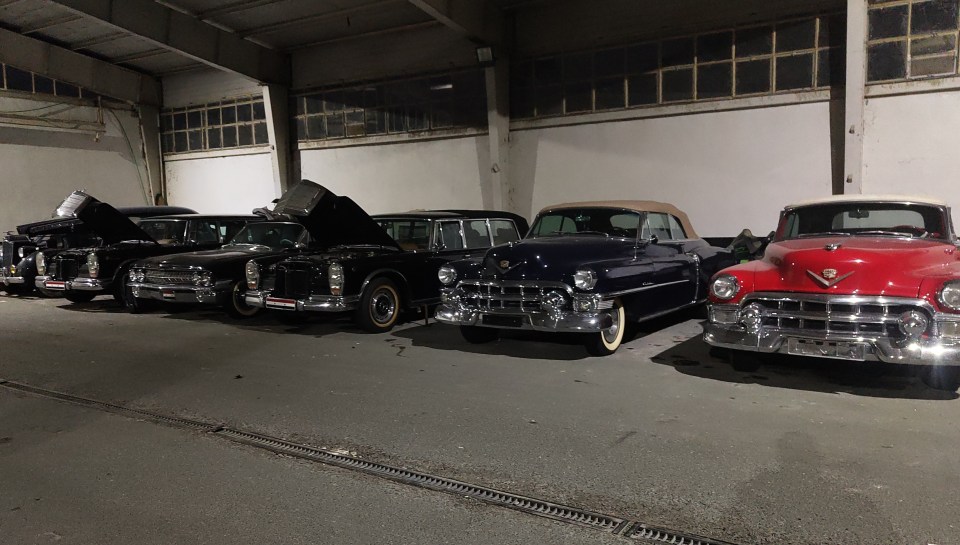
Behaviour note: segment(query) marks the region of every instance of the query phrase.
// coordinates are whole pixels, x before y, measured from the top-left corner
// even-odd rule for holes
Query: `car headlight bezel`
[[[585,291],[589,291],[594,289],[597,283],[598,279],[596,272],[586,267],[577,269],[573,276],[574,282],[574,286],[578,289]]]
[[[937,300],[941,306],[948,310],[956,312],[960,312],[960,280],[952,280],[944,283],[938,291],[937,294]]]
[[[445,286],[449,286],[456,282],[457,278],[457,271],[452,267],[444,265],[438,271],[438,277],[441,284]]]
[[[339,262],[332,262],[328,267],[327,271],[328,283],[331,294],[335,296],[342,296],[345,279],[343,267]]]
[[[255,261],[251,260],[245,264],[245,275],[248,289],[253,290],[257,289],[260,281],[260,270],[258,265]]]
[[[741,288],[739,280],[736,276],[729,274],[722,274],[714,279],[710,285],[710,294],[720,300],[728,301],[736,297]]]
[[[46,276],[47,269],[45,260],[45,256],[43,252],[38,252],[35,262],[38,274],[38,275],[42,276]]]
[[[96,252],[89,252],[87,255],[87,266],[88,274],[90,278],[96,278],[99,276],[100,268],[99,260]]]
[[[194,285],[198,287],[210,287],[213,283],[212,273],[210,271],[200,270],[193,273],[192,278]]]
[[[129,274],[130,281],[136,283],[142,283],[145,278],[145,273],[143,269],[133,268]]]

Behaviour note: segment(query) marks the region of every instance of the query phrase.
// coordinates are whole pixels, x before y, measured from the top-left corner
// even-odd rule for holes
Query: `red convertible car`
[[[788,206],[782,211],[779,225],[762,259],[724,269],[713,277],[710,286],[708,323],[704,326],[704,340],[712,346],[730,350],[731,363],[739,370],[755,370],[762,360],[757,356],[776,353],[857,361],[874,361],[918,366],[923,382],[937,389],[957,390],[960,379],[960,255],[948,205],[928,198],[841,196]]]

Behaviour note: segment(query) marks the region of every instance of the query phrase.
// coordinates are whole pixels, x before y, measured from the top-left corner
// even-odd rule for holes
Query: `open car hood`
[[[302,180],[285,192],[274,207],[274,213],[293,216],[306,227],[314,241],[320,246],[326,248],[339,245],[377,245],[400,249],[399,244],[391,237],[358,205],[351,198],[338,196],[320,185],[308,180]]]
[[[130,240],[137,240],[151,242],[155,242],[153,238],[145,232],[126,216],[113,207],[81,191],[75,191],[66,198],[55,211],[54,218],[63,220],[74,218],[78,219],[107,244]]]

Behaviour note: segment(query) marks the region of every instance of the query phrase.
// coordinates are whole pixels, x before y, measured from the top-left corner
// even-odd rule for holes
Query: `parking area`
[[[390,334],[366,335],[345,319],[283,324],[270,315],[236,321],[219,312],[190,308],[130,315],[103,297],[88,303],[0,296],[0,379],[132,408],[233,427],[378,462],[733,543],[960,543],[960,497],[960,403],[954,394],[927,388],[906,369],[818,360],[782,359],[751,373],[737,372],[711,354],[699,338],[702,319],[692,312],[643,324],[614,356],[588,358],[577,339],[516,333],[486,345],[465,345],[453,328],[411,317]],[[152,522],[151,538],[170,542],[177,535],[203,536],[203,543],[226,543],[256,535],[260,542],[313,542],[317,532],[343,531],[338,543],[626,542],[630,539],[316,464],[294,460],[154,423],[129,419],[0,386],[0,530],[19,544],[63,539],[65,543],[128,543]],[[115,532],[90,532],[90,524],[109,525],[122,518]],[[282,539],[269,530],[283,526]]]

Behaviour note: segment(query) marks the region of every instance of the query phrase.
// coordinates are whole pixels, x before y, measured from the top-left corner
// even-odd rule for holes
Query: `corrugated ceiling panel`
[[[284,26],[270,32],[255,35],[256,39],[278,49],[287,49],[314,43],[423,23],[430,23],[434,21],[431,17],[417,9],[387,9],[363,12],[350,17],[340,17],[291,26]]]

